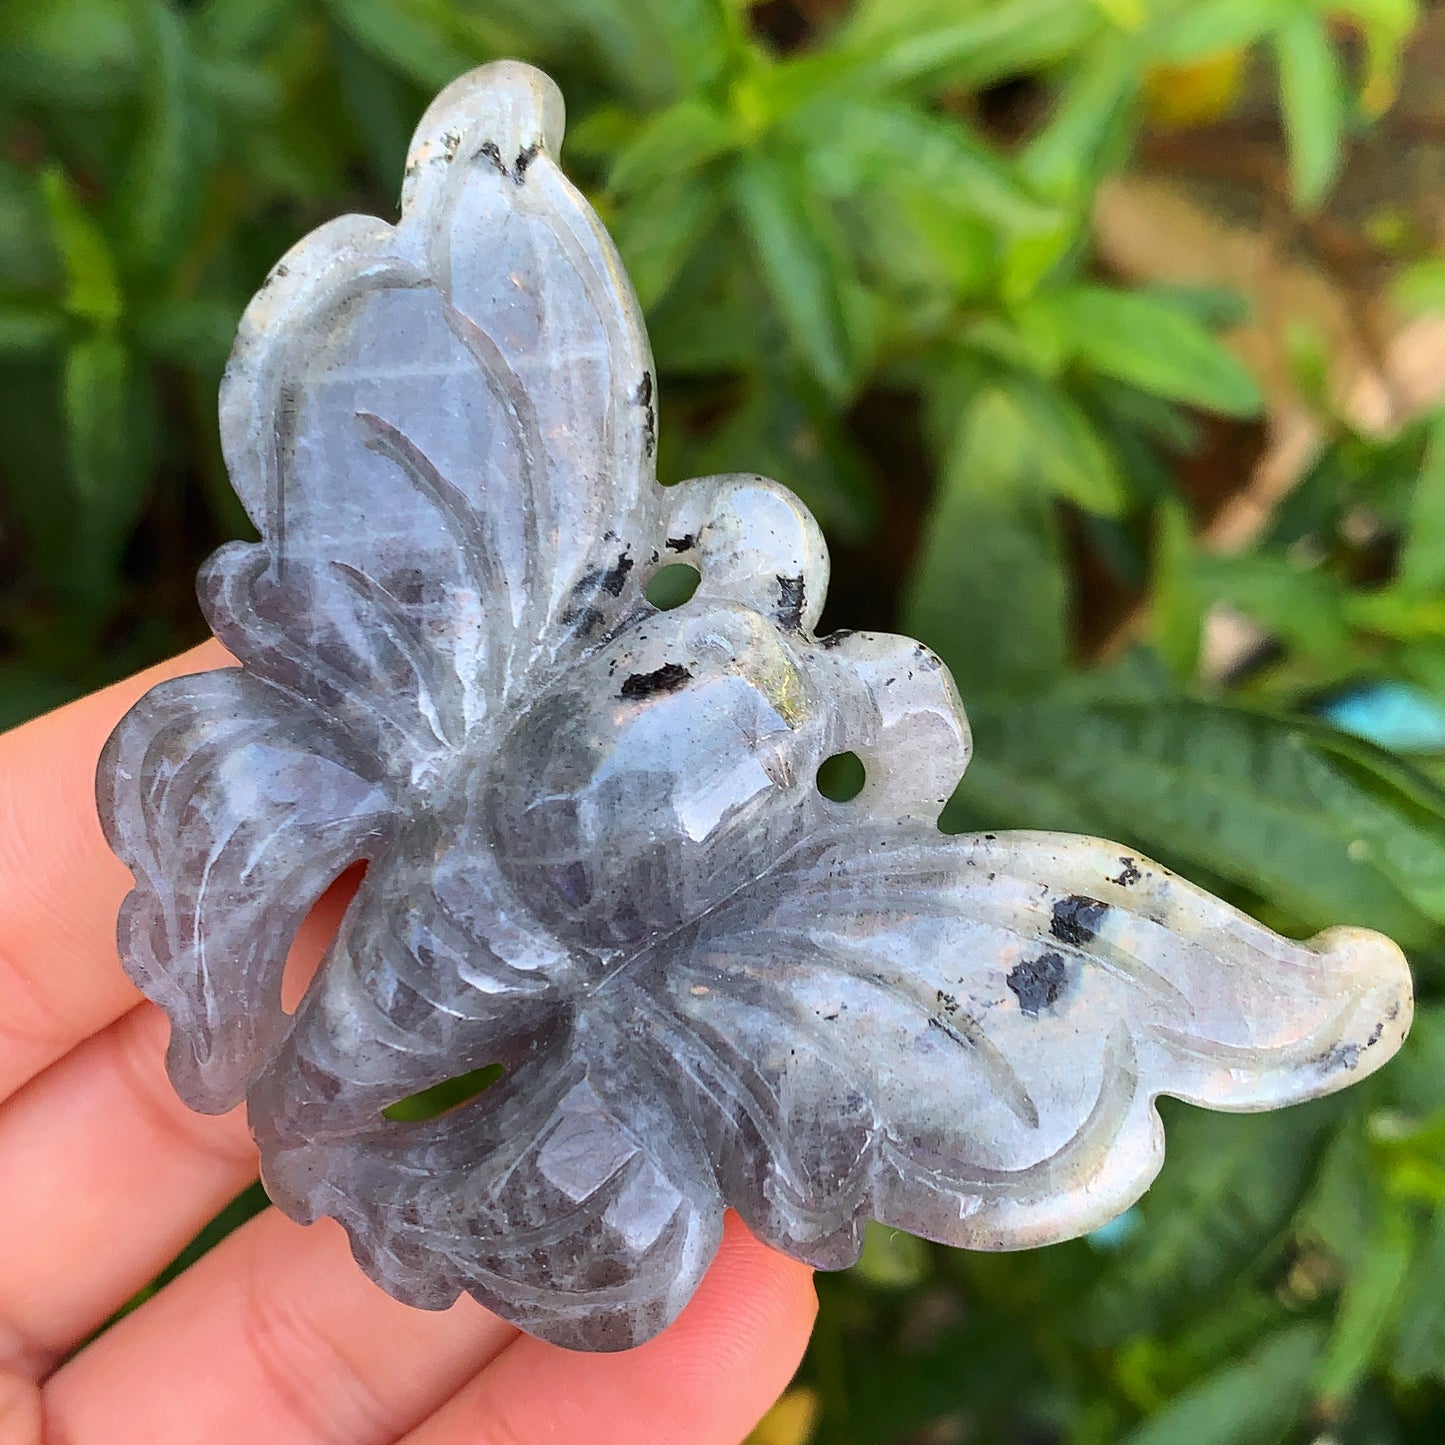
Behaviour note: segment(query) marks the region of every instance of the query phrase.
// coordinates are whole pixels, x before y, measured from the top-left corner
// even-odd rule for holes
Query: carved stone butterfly
[[[1044,1244],[1097,1227],[1141,1195],[1162,1162],[1159,1093],[1233,1111],[1268,1108],[1328,1092],[1374,1069],[1400,1045],[1412,1012],[1409,974],[1391,942],[1352,928],[1293,943],[1128,850],[1096,839],[1034,833],[944,837],[935,822],[969,759],[969,732],[950,677],[934,655],[908,639],[860,633],[815,637],[829,566],[818,527],[789,492],[753,475],[656,484],[653,366],[636,302],[601,224],[558,168],[562,97],[538,71],[504,62],[460,78],[427,110],[411,149],[399,225],[351,215],[324,226],[288,253],[246,312],[221,398],[230,476],[264,540],[221,548],[199,579],[205,616],[242,666],[162,683],[123,720],[103,756],[98,794],[109,839],[136,876],[119,924],[126,969],[173,1022],[169,1072],[188,1105],[213,1113],[247,1100],[269,1194],[294,1219],[339,1218],[365,1271],[403,1302],[440,1309],[463,1291],[537,1336],[589,1350],[633,1346],[677,1316],[715,1252],[726,1206],[776,1248],[826,1269],[851,1263],[867,1217],[950,1244],[992,1250]],[[294,1017],[280,1003],[287,948],[310,907],[349,864],[370,864],[333,946]],[[438,1081],[499,1062],[502,1080],[440,1118],[402,1123],[382,1111]],[[865,761],[867,786],[846,805],[820,795],[819,764],[845,750]],[[702,577],[691,601],[663,612],[645,598],[652,574],[679,560]]]

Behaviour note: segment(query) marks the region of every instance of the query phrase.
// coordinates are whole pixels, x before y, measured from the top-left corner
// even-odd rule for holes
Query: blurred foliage
[[[1387,439],[1360,436],[1318,400],[1326,439],[1309,471],[1246,550],[1223,557],[1206,544],[1180,470],[1224,426],[1259,429],[1260,388],[1218,336],[1241,319],[1236,299],[1213,291],[1119,287],[1094,255],[1089,216],[1100,183],[1127,163],[1145,120],[1184,125],[1229,109],[1251,65],[1272,73],[1292,204],[1305,216],[1326,204],[1351,141],[1390,108],[1416,10],[1405,0],[266,0],[8,0],[0,19],[0,723],[13,722],[198,639],[190,577],[207,550],[248,526],[227,486],[215,429],[215,390],[240,310],[272,262],[306,230],[345,208],[392,214],[408,133],[430,93],[479,60],[517,54],[553,72],[573,110],[566,160],[615,233],[648,314],[661,377],[663,478],[746,468],[779,477],[812,505],[837,549],[830,623],[914,630],[945,656],[970,706],[980,754],[950,808],[949,825],[1070,827],[1138,846],[1291,931],[1350,921],[1385,928],[1413,950],[1423,1008],[1404,1056],[1351,1094],[1272,1116],[1227,1119],[1169,1106],[1170,1158],[1159,1184],[1123,1221],[1087,1240],[1011,1257],[953,1253],[875,1228],[858,1268],[820,1281],[823,1315],[799,1384],[757,1436],[775,1445],[988,1442],[1157,1445],[1436,1441],[1445,1435],[1445,739],[1380,746],[1345,705],[1394,686],[1432,720],[1445,708],[1445,417],[1428,417]],[[1251,620],[1267,641],[1221,680],[1200,682],[1201,638],[1222,607]],[[1445,261],[1420,254],[1398,269],[1401,306],[1445,307]],[[1142,625],[1111,647],[1088,624],[1099,595],[1124,597]],[[191,1252],[260,1205],[252,1191]]]

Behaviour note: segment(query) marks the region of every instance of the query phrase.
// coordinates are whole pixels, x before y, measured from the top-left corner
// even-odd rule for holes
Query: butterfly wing
[[[826,1268],[851,1262],[867,1216],[951,1245],[993,1249],[1034,1246],[1087,1232],[1122,1211],[1146,1189],[1163,1159],[1163,1136],[1154,1101],[1162,1093],[1221,1110],[1266,1109],[1327,1093],[1373,1070],[1394,1053],[1410,1024],[1412,986],[1403,958],[1390,942],[1364,930],[1334,929],[1304,943],[1288,940],[1133,852],[1096,839],[1028,832],[948,839],[929,824],[892,818],[848,825],[836,809],[833,824],[700,930],[684,955],[632,996],[665,1039],[689,1106],[708,1121],[724,1194],[767,1241]]]
[[[348,863],[376,853],[415,794],[467,743],[485,749],[485,729],[522,682],[603,636],[640,596],[635,539],[653,534],[653,390],[650,354],[635,303],[609,239],[557,165],[563,103],[552,83],[529,67],[500,63],[466,75],[435,100],[414,138],[399,224],[351,215],[321,228],[284,257],[245,314],[220,396],[223,443],[233,483],[262,539],[221,549],[201,573],[201,600],[214,630],[246,668],[153,691],[121,725],[99,769],[99,804],[115,849],[137,874],[123,923],[123,954],[135,980],[170,1013],[178,1034],[171,1069],[183,1096],[200,1108],[229,1108],[254,1081],[292,1025],[278,1003],[286,952],[307,907]]]
[[[221,395],[222,434],[232,481],[264,540],[219,552],[202,580],[203,599],[216,632],[257,673],[322,702],[403,766],[455,745],[535,670],[601,634],[638,599],[637,537],[652,535],[654,418],[653,368],[640,314],[609,238],[557,164],[563,104],[554,84],[530,67],[500,62],[464,76],[441,94],[422,119],[410,150],[400,223],[346,216],[313,233],[284,257],[245,314]]]
[[[192,1108],[217,1113],[235,1106],[291,1026],[280,999],[288,948],[307,913],[346,865],[380,850],[393,832],[393,806],[376,758],[334,734],[316,709],[262,679],[228,668],[168,681],[153,689],[128,713],[107,743],[98,778],[98,809],[110,842],[134,873],[136,884],[121,908],[118,931],[120,951],[132,980],[169,1015],[173,1028],[168,1067],[176,1089]]]
[[[628,1347],[650,1337],[675,1317],[695,1289],[721,1238],[723,1208],[698,1129],[672,1108],[666,1074],[610,1010],[586,1008],[571,961],[521,909],[488,856],[452,849],[439,859],[383,859],[350,912],[274,1063],[253,1087],[249,1102],[270,1196],[298,1221],[330,1214],[347,1226],[358,1262],[390,1293],[415,1306],[443,1309],[464,1290],[500,1315],[557,1344],[596,1350]],[[503,1066],[500,1082],[440,1118],[403,1123],[386,1117],[385,1108],[420,1089],[491,1063]]]

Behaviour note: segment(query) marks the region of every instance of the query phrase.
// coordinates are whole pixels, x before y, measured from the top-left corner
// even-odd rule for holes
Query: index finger
[[[138,1002],[139,994],[120,969],[116,945],[116,911],[131,886],[131,875],[106,844],[96,812],[94,781],[100,750],[120,718],[150,688],[165,678],[213,669],[231,660],[220,644],[212,641],[0,736],[0,1100]]]

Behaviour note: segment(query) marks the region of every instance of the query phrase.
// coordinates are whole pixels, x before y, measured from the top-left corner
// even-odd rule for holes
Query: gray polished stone
[[[1033,833],[944,837],[935,822],[970,757],[969,731],[949,674],[928,650],[900,636],[815,634],[829,568],[818,527],[785,489],[753,475],[655,483],[655,377],[640,314],[609,238],[557,165],[563,103],[551,81],[523,65],[498,63],[451,84],[423,117],[409,157],[400,224],[351,215],[324,226],[285,256],[245,314],[220,403],[230,476],[264,540],[221,548],[199,579],[206,618],[242,666],[162,683],[121,722],[102,759],[98,796],[108,836],[137,879],[119,921],[124,966],[173,1022],[169,1072],[188,1105],[215,1113],[247,1101],[270,1195],[294,1219],[339,1218],[365,1271],[401,1301],[439,1309],[465,1291],[530,1332],[580,1349],[620,1349],[651,1337],[683,1308],[716,1249],[726,1206],[776,1248],[827,1269],[853,1261],[867,1217],[953,1245],[994,1250],[1044,1244],[1100,1226],[1146,1189],[1163,1157],[1158,1094],[1234,1111],[1267,1108],[1329,1092],[1378,1067],[1401,1043],[1412,1011],[1409,973],[1390,941],[1352,928],[1293,943],[1127,849],[1094,839]],[[294,1016],[280,1002],[288,948],[304,916],[347,865],[370,865],[320,971]],[[439,1118],[403,1123],[382,1111],[418,1090],[492,1063],[502,1080]],[[846,805],[819,794],[818,765],[845,750],[864,760],[867,786]],[[654,573],[680,561],[701,574],[691,600],[661,612],[645,596]]]

